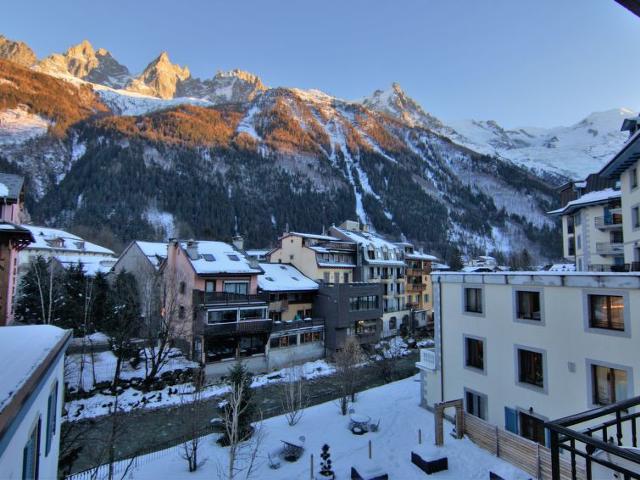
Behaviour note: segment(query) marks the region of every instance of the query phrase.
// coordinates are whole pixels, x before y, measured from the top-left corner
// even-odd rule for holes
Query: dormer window
[[[77,248],[77,249],[82,250],[86,249],[85,248],[85,242],[83,241],[76,241],[75,244]]]

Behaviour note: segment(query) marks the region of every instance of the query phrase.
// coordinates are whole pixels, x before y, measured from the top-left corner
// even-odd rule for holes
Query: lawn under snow
[[[375,421],[380,418],[380,431],[357,436],[348,429],[349,418],[340,415],[336,403],[329,402],[308,408],[297,426],[289,427],[284,416],[267,419],[262,424],[263,439],[258,451],[258,465],[252,478],[273,479],[305,479],[310,477],[310,454],[314,454],[314,469],[318,471],[320,450],[324,443],[329,444],[334,471],[338,479],[350,478],[350,468],[354,465],[368,465],[368,440],[373,442],[373,463],[378,465],[393,479],[422,479],[430,478],[410,462],[411,450],[424,455],[448,456],[449,470],[431,476],[438,479],[487,479],[491,470],[506,479],[524,480],[531,476],[481,449],[466,438],[457,440],[448,434],[453,427],[445,422],[445,446],[435,447],[433,443],[434,421],[432,414],[418,405],[420,384],[417,376],[360,393],[353,407],[356,413],[369,416]],[[191,480],[217,478],[218,471],[225,468],[228,450],[215,444],[216,434],[203,438],[198,456],[206,462],[194,473],[188,473],[186,461],[180,457],[180,449],[175,448],[138,459],[137,466],[131,471],[130,478],[141,480],[164,478]],[[293,440],[306,436],[305,453],[296,463],[281,462],[281,468],[274,470],[269,468],[267,454],[281,448],[281,440]],[[418,428],[422,428],[423,444],[418,446]]]

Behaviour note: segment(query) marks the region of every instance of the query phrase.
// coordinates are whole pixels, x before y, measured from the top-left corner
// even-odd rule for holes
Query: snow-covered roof
[[[24,177],[19,175],[4,173],[0,173],[0,197],[9,200],[18,200],[23,187],[24,181]]]
[[[78,265],[80,263],[82,264],[84,273],[89,276],[94,276],[98,273],[108,273],[115,264],[117,260],[116,258],[109,256],[102,256],[94,255],[90,256],[84,255],[60,255],[54,258],[60,263],[62,267],[67,268]]]
[[[31,225],[23,225],[21,226],[31,231],[35,241],[26,248],[28,250],[43,250],[64,251],[82,253],[95,253],[109,255],[114,255],[113,251],[109,249],[85,240],[78,236],[62,230],[53,228]],[[58,247],[56,242],[60,242]]]
[[[432,266],[432,270],[442,271],[443,270],[450,270],[450,268],[448,265],[441,263],[433,263]]]
[[[330,262],[326,262],[318,261],[317,264],[319,267],[326,268],[354,268],[357,266],[354,264],[346,263]]]
[[[315,239],[319,240],[330,241],[339,241],[340,239],[331,236],[314,234],[305,233],[297,232],[288,232],[289,235],[293,235],[302,237],[303,238]]]
[[[405,258],[410,259],[418,260],[433,261],[437,261],[438,259],[437,257],[425,253],[419,252],[412,252],[414,253],[409,253],[405,254]]]
[[[165,258],[166,260],[167,254],[168,244],[163,242],[157,242],[138,241],[134,242],[143,253],[148,259],[151,264],[157,269],[160,265]]]
[[[261,270],[256,266],[252,266],[252,262],[242,253],[229,244],[217,241],[196,241],[197,247],[198,258],[194,259],[187,255],[196,273],[200,275],[213,274],[252,274],[261,273]],[[187,252],[187,242],[181,242],[181,247]]]
[[[371,248],[379,250],[384,250],[386,249],[393,252],[397,255],[399,254],[401,250],[398,246],[376,234],[369,232],[355,231],[337,227],[331,227],[350,240],[368,249]],[[398,257],[395,259],[384,259],[378,258],[372,259],[366,258],[366,263],[373,263],[383,265],[402,265],[405,263]]]
[[[28,326],[9,326],[0,328],[0,365],[2,365],[2,379],[0,383],[0,413],[6,407],[59,343],[67,335],[67,331],[51,325],[30,325]]]
[[[554,264],[547,270],[550,271],[557,272],[561,272],[576,271],[576,269],[575,264],[569,263],[564,263],[560,264]]]
[[[485,266],[464,266],[461,271],[465,273],[484,272],[492,272],[495,270],[491,267]]]
[[[266,291],[310,291],[318,289],[318,284],[304,275],[294,267],[288,264],[266,263],[259,263],[260,267],[265,273],[258,276],[258,285],[261,290]]]
[[[564,207],[548,212],[549,215],[563,215],[571,213],[581,208],[588,206],[606,203],[611,200],[621,197],[621,191],[610,188],[607,189],[586,193],[579,198],[568,202]]]
[[[250,250],[245,250],[245,252],[248,256],[257,258],[260,257],[266,257],[266,255],[272,250],[268,249],[248,249]]]

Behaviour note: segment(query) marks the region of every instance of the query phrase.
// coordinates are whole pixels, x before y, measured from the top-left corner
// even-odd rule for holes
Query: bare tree
[[[182,297],[188,294],[186,290],[186,277],[173,271],[160,277],[153,272],[143,277],[139,284],[142,291],[141,313],[144,319],[143,334],[145,345],[143,352],[145,363],[145,386],[150,386],[169,360],[175,341],[184,335],[188,319],[191,318],[191,302]]]
[[[187,428],[188,432],[186,440],[183,446],[183,451],[180,456],[188,462],[189,472],[195,472],[204,462],[198,460],[198,451],[203,431],[204,402],[203,395],[204,373],[201,368],[194,372],[194,373],[192,388],[192,392],[182,392],[181,401],[183,421]],[[189,396],[190,400],[185,397]]]
[[[299,365],[295,365],[290,361],[285,373],[281,394],[282,396],[281,401],[285,417],[290,426],[296,425],[302,417],[304,410],[308,402],[308,398],[302,369]]]
[[[339,403],[341,414],[347,415],[349,402],[355,402],[356,396],[357,367],[366,359],[357,340],[353,337],[347,337],[344,343],[343,348],[334,355],[335,364],[337,373],[336,378],[340,391]]]
[[[240,363],[230,371],[231,378],[230,389],[225,398],[222,418],[226,442],[228,446],[228,463],[223,475],[228,480],[235,480],[239,478],[249,479],[253,473],[259,447],[262,439],[261,422],[256,426],[251,425],[247,417],[252,411],[253,404],[250,400],[251,374]]]
[[[379,370],[385,382],[391,382],[396,378],[398,367],[398,361],[403,355],[403,344],[396,340],[380,342],[375,348],[371,359]]]

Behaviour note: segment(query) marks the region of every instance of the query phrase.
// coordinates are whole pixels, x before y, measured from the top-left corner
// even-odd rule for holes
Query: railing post
[[[551,461],[551,468],[552,480],[560,480],[560,461],[559,454],[558,433],[554,430],[550,430],[550,439]]]

